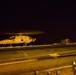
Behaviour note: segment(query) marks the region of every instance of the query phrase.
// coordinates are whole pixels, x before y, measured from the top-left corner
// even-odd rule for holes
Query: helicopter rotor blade
[[[19,34],[24,35],[32,35],[43,34],[45,32],[41,31],[26,31],[24,32],[6,32],[3,34],[8,35],[21,35]]]

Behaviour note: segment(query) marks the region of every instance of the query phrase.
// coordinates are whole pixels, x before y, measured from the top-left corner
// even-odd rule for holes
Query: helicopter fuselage
[[[15,35],[17,36],[13,36],[8,39],[2,40],[1,39],[0,44],[12,44],[23,43],[27,44],[28,43],[34,42],[36,39],[35,37],[35,39],[28,36],[18,35],[19,36]]]

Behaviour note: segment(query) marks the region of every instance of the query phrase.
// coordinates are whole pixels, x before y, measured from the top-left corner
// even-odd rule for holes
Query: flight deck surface
[[[21,48],[22,47],[17,48],[19,47],[14,47],[12,50],[12,47],[10,48],[11,47],[7,48],[1,48],[0,53],[0,68],[1,66],[0,73],[1,75],[4,74],[8,75],[13,74],[19,75],[21,72],[21,74],[23,73],[32,72],[38,70],[40,71],[41,70],[52,68],[58,67],[61,66],[66,66],[72,64],[73,61],[76,61],[76,47],[74,45],[72,46],[67,47],[69,46],[52,46],[52,47],[48,45],[49,46],[42,45],[44,46],[32,46],[34,47],[30,46],[31,47],[27,46],[27,47],[25,46]]]

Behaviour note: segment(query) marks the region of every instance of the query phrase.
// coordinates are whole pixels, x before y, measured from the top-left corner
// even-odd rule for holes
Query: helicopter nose
[[[36,41],[36,37],[35,39],[34,37],[33,42]]]

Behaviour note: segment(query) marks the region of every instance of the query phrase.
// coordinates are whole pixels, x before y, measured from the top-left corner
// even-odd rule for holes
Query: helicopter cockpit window
[[[31,39],[31,37],[28,38]]]

